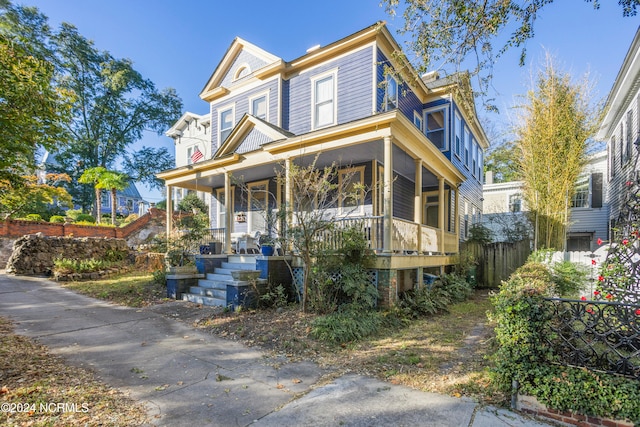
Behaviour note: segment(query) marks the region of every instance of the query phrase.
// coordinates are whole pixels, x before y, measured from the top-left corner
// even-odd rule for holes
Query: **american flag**
[[[191,159],[192,163],[195,163],[202,159],[204,156],[197,146],[191,155]]]

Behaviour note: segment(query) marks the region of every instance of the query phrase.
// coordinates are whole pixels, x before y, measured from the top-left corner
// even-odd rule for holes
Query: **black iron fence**
[[[546,344],[551,346],[557,362],[566,365],[583,367],[594,370],[640,379],[640,305],[610,301],[592,301],[551,298],[545,298],[545,302],[552,311],[552,317],[545,332]]]

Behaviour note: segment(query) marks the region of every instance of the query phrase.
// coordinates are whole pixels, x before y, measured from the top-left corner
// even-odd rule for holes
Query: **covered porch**
[[[222,252],[231,255],[233,236],[242,233],[254,235],[258,232],[265,234],[264,207],[290,206],[293,198],[289,175],[292,165],[306,166],[313,161],[319,169],[335,162],[342,169],[351,171],[356,180],[370,190],[347,209],[340,205],[334,207],[337,219],[334,230],[320,237],[327,249],[338,247],[342,229],[354,225],[363,231],[377,257],[377,269],[416,269],[442,267],[456,262],[459,248],[459,202],[458,187],[465,178],[428,139],[425,135],[397,110],[350,123],[295,136],[265,128],[264,123],[250,116],[244,117],[212,159],[158,174],[166,182],[167,195],[177,188],[211,192],[214,199],[211,208],[211,238],[222,242]],[[167,235],[172,234],[171,214],[174,201],[167,199]],[[276,170],[285,177],[284,182],[276,180]],[[266,135],[267,142],[255,143]]]

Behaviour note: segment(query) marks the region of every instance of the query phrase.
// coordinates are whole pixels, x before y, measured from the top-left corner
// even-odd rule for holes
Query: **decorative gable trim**
[[[284,67],[284,61],[276,56],[238,37],[236,37],[228,49],[223,58],[205,85],[200,94],[201,99],[209,102],[213,100],[229,93],[229,88],[220,86],[224,78],[230,71],[233,64],[242,51],[249,53],[268,65],[252,71],[247,77],[252,78],[262,79],[268,76]],[[248,67],[246,64],[241,65]]]
[[[213,157],[215,159],[227,156],[233,153],[245,153],[259,149],[264,144],[286,139],[294,135],[292,134],[249,114],[245,114],[238,123],[229,136],[216,152]]]

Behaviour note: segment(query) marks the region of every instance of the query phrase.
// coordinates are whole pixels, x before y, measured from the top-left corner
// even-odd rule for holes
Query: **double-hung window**
[[[394,109],[398,107],[398,85],[396,79],[390,75],[386,75],[386,83],[384,105],[384,111],[389,111]]]
[[[445,150],[447,146],[446,139],[446,109],[444,108],[435,110],[427,111],[425,115],[425,133],[435,146],[442,150]]]
[[[256,117],[267,121],[267,95],[262,95],[251,99],[251,114]]]
[[[509,212],[514,213],[523,211],[522,210],[522,198],[521,194],[513,194],[509,196]]]
[[[423,131],[423,122],[422,115],[419,113],[415,111],[414,112],[414,125],[421,131]]]
[[[462,132],[462,121],[460,115],[456,112],[454,116],[454,124],[455,146],[455,153],[460,159],[461,153],[461,147],[463,143],[462,138],[463,133]]]
[[[313,129],[329,126],[336,124],[336,72],[329,73],[312,79],[312,88],[313,94],[312,98],[313,110]]]
[[[220,111],[219,116],[219,133],[220,137],[219,144],[221,144],[227,139],[233,128],[233,108],[228,108]]]

